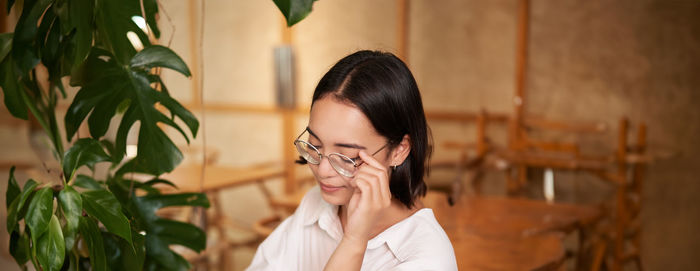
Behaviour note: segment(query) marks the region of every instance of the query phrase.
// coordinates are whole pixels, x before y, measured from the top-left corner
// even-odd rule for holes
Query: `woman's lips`
[[[336,186],[326,185],[322,183],[319,183],[321,190],[328,193],[337,191],[343,188],[343,186]]]

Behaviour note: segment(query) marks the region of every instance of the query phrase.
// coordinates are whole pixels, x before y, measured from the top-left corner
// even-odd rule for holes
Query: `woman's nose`
[[[329,157],[323,156],[318,166],[318,172],[320,176],[327,177],[332,177],[338,174],[332,166],[328,158]]]

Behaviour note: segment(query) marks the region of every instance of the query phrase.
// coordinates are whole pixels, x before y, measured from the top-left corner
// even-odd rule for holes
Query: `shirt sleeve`
[[[454,250],[447,236],[439,225],[435,224],[436,227],[422,227],[423,231],[414,233],[413,237],[419,236],[405,245],[397,252],[403,257],[402,262],[390,270],[399,271],[458,271]],[[429,228],[434,230],[424,231]]]
[[[246,269],[246,271],[278,270],[275,267],[276,262],[271,259],[275,259],[275,255],[283,255],[283,251],[286,241],[287,233],[294,215],[292,215],[286,219],[262,242],[258,247],[254,257],[250,265]]]

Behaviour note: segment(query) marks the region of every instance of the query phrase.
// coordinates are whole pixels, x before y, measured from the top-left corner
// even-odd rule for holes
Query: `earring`
[[[394,171],[395,171],[398,165],[394,165],[392,166]]]

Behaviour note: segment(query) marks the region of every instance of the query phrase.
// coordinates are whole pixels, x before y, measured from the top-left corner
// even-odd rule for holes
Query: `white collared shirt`
[[[343,237],[343,231],[337,212],[338,206],[329,204],[322,199],[318,185],[308,192],[293,215],[284,220],[258,248],[251,264],[246,270],[252,271],[263,270],[292,270],[307,271],[322,270]],[[444,271],[457,270],[456,261],[453,248],[446,234],[435,218],[431,209],[423,208],[407,218],[395,224],[369,240],[362,264],[361,270],[437,270]]]

